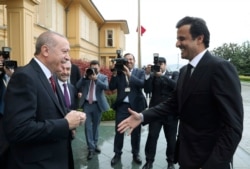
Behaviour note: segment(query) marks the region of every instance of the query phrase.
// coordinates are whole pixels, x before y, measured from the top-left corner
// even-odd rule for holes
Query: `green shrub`
[[[111,108],[114,103],[116,99],[117,95],[118,94],[114,93],[112,94],[107,94],[105,95],[107,99],[109,105]]]
[[[240,75],[239,77],[241,81],[245,81],[250,82],[250,76],[248,76]]]
[[[111,107],[108,111],[104,112],[103,112],[102,116],[101,121],[111,121],[115,119],[115,112]]]
[[[104,121],[108,121],[115,120],[115,112],[116,114],[115,110],[114,110],[111,108],[107,111],[105,112],[103,112],[102,117],[102,119],[100,120]],[[112,107],[113,103],[115,102],[117,95],[116,93],[110,93],[105,95],[107,99],[109,106]]]

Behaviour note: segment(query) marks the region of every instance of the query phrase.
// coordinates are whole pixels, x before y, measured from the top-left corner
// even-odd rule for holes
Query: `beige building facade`
[[[12,60],[17,60],[19,66],[27,64],[34,55],[35,45],[36,40],[39,35],[40,34],[45,31],[50,30],[63,34],[68,38],[71,48],[70,54],[72,59],[79,59],[89,61],[94,59],[99,60],[102,66],[108,67],[110,64],[112,59],[117,57],[117,50],[125,51],[125,35],[129,33],[128,25],[126,20],[105,20],[99,11],[91,0],[0,0],[0,50],[4,47],[10,47],[11,51],[10,55]]]

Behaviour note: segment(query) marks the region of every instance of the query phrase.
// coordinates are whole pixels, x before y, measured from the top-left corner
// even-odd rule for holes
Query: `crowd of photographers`
[[[135,68],[135,59],[134,55],[130,53],[126,53],[122,58],[119,54],[117,58],[113,60],[114,64],[111,70],[113,73],[110,81],[109,88],[112,90],[117,89],[117,99],[112,108],[116,111],[115,125],[116,129],[121,121],[129,117],[128,108],[140,112],[148,108],[145,96],[150,98],[149,107],[155,106],[169,97],[170,93],[174,90],[179,74],[178,72],[168,72],[166,60],[164,57],[159,57],[159,53],[154,53],[153,59],[153,63],[142,69]],[[157,142],[161,128],[163,127],[167,143],[166,158],[168,165],[167,169],[174,169],[174,152],[176,139],[178,119],[173,116],[168,116],[168,118],[149,123],[149,132],[145,148],[146,162],[141,169],[152,169],[156,152]],[[139,154],[140,150],[141,125],[135,128],[131,135],[131,144],[133,161],[138,164],[143,163]],[[114,141],[114,152],[115,154],[111,161],[112,166],[116,165],[121,160],[123,144],[124,134],[116,131]],[[145,95],[142,94],[143,87]]]

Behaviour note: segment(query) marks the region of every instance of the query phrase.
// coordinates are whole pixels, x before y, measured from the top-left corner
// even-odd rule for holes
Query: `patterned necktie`
[[[93,103],[93,96],[94,86],[94,82],[92,79],[90,83],[89,94],[89,100],[88,98],[89,104],[91,104]]]
[[[67,84],[65,83],[63,83],[64,91],[64,97],[67,109],[68,108],[70,108],[70,103],[69,94],[67,88]]]
[[[54,92],[55,94],[56,92],[56,86],[55,81],[52,75],[49,79],[51,83],[52,88]]]

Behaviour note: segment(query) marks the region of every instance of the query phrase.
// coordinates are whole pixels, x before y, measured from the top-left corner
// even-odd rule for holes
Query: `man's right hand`
[[[68,122],[70,131],[71,130],[74,129],[81,125],[81,124],[85,122],[86,118],[86,114],[83,112],[78,111],[74,110],[70,111],[65,117],[65,118]]]
[[[14,72],[14,69],[12,69],[6,68],[4,65],[4,70],[6,74],[10,77],[11,77]]]
[[[161,72],[156,72],[153,74],[157,77],[160,77],[164,74]]]
[[[142,114],[136,112],[129,108],[128,109],[128,110],[131,115],[120,123],[118,125],[118,132],[123,133],[128,130],[128,135],[130,135],[135,128],[139,125],[141,124],[142,120]]]

